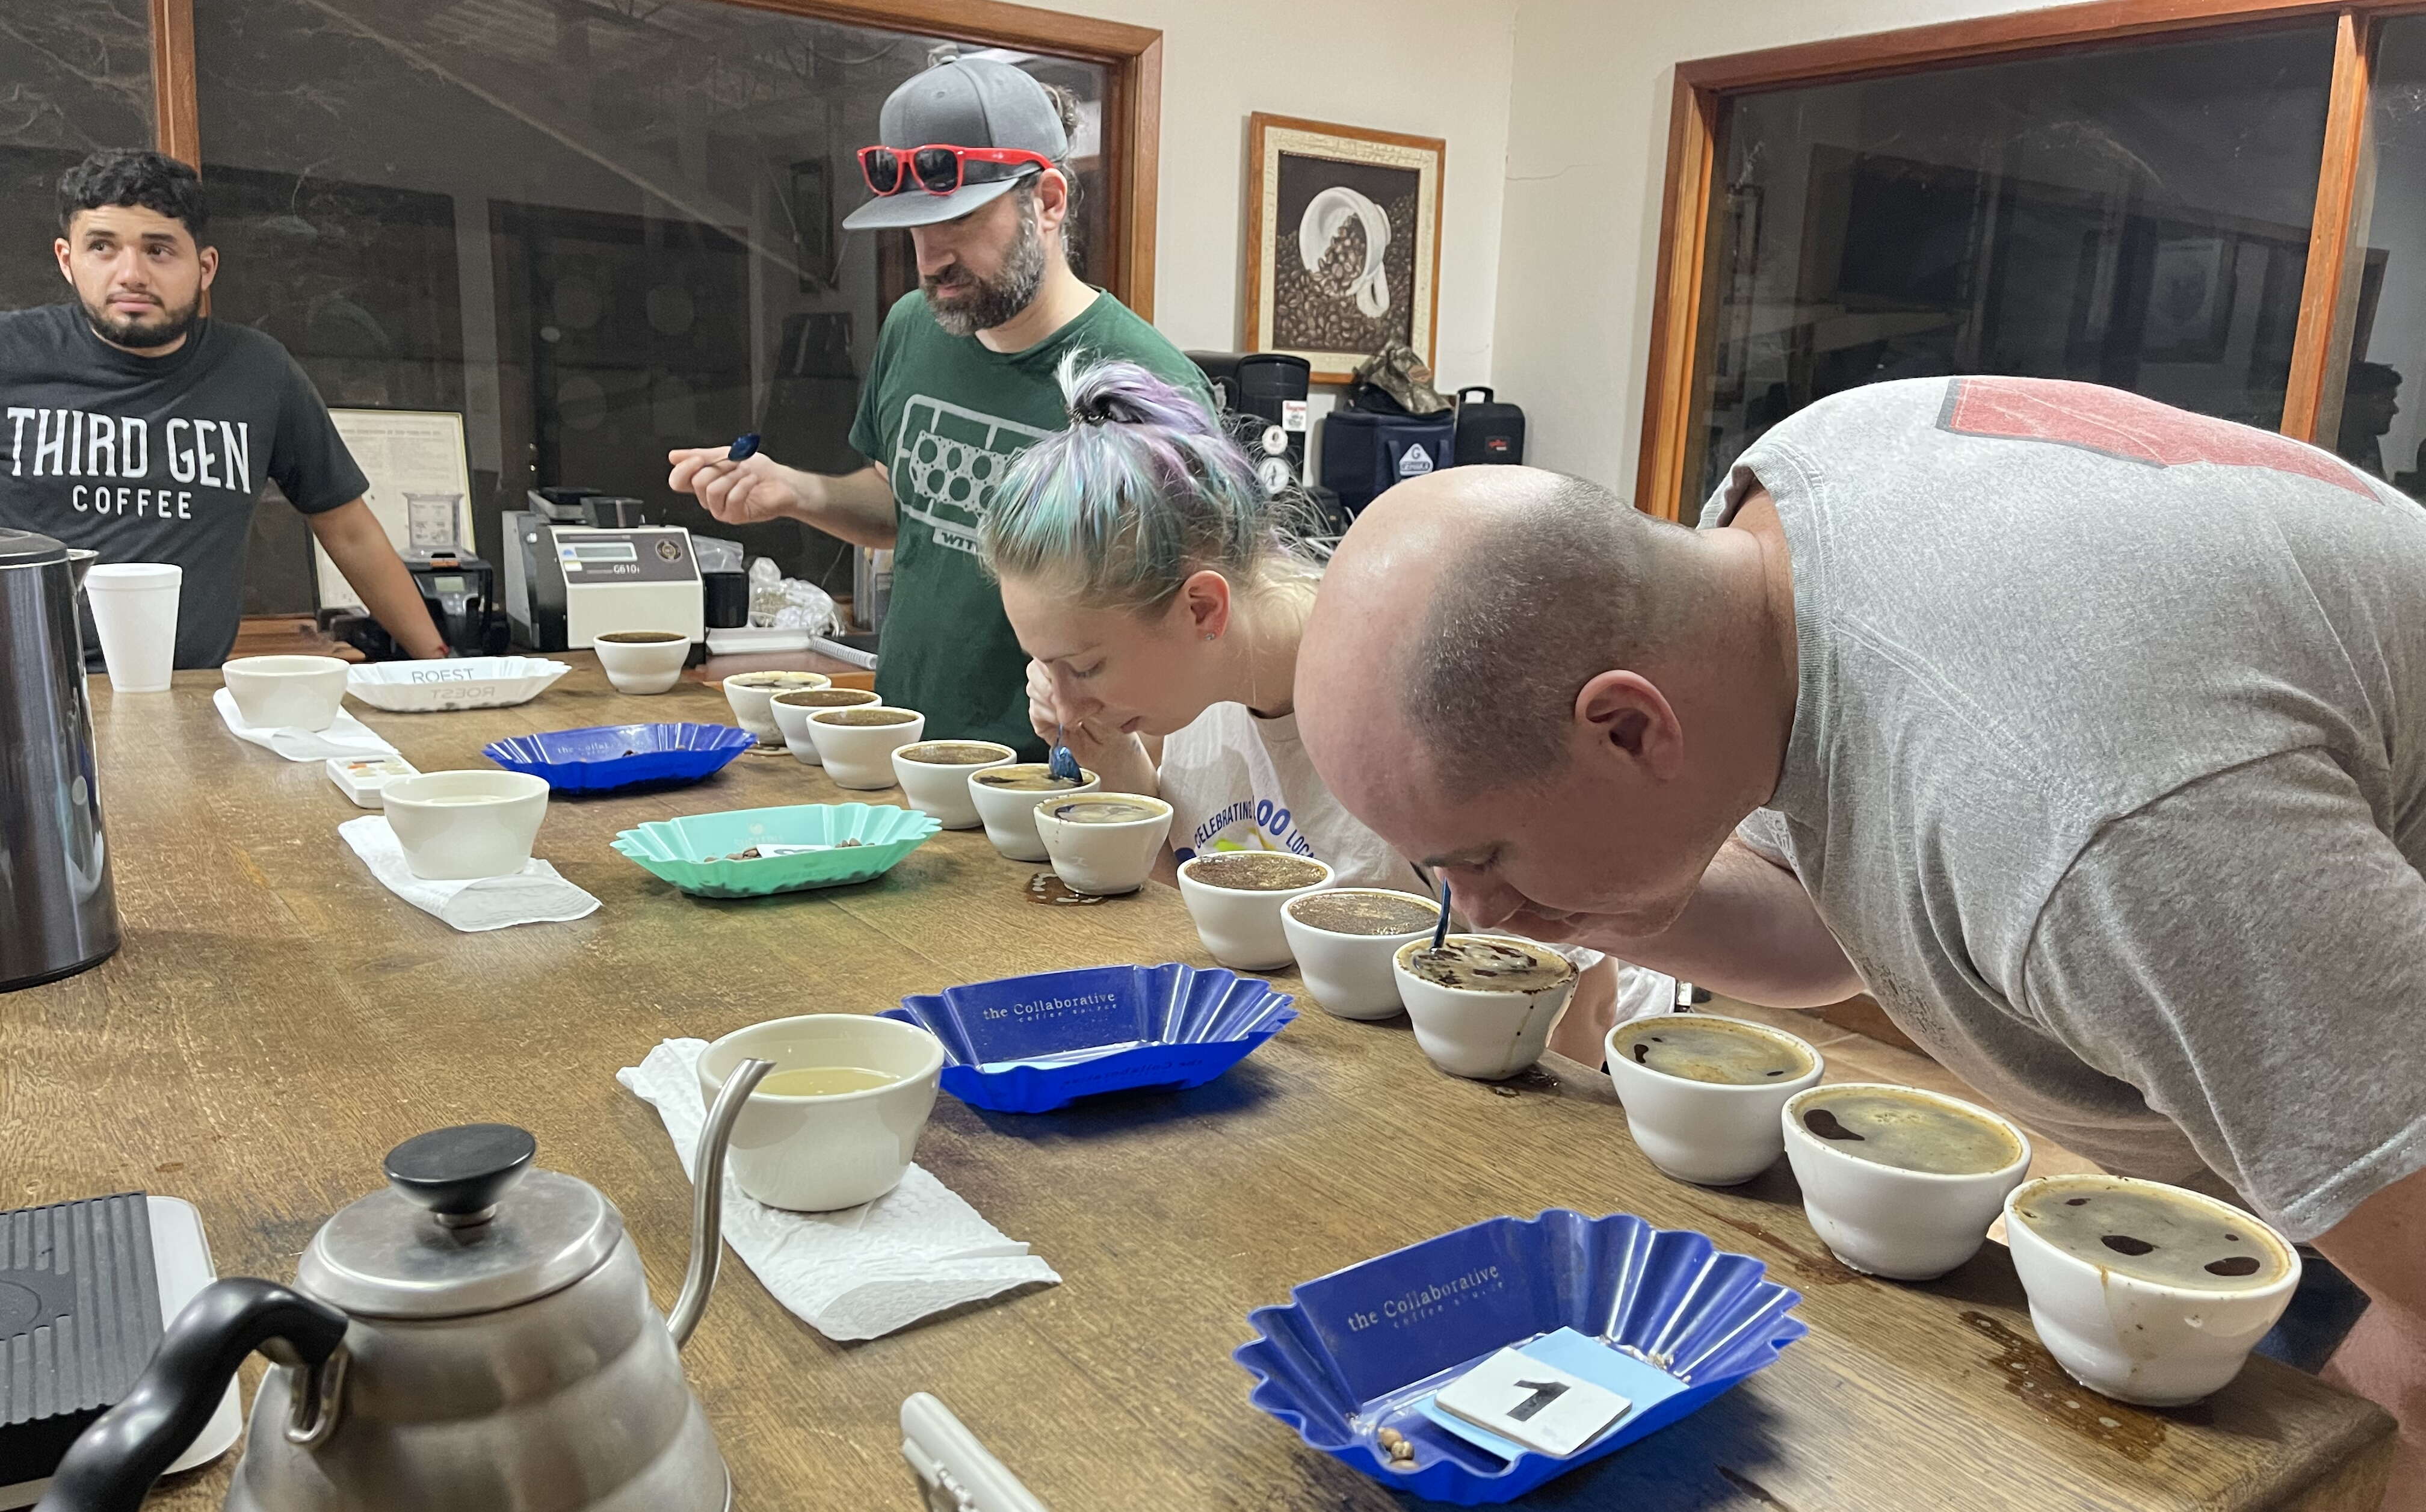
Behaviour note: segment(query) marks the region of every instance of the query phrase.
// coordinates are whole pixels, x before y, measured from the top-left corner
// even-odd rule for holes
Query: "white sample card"
[[[1485,1360],[1436,1392],[1439,1408],[1528,1448],[1556,1457],[1567,1457],[1581,1449],[1631,1407],[1628,1399],[1509,1347]]]
[[[454,547],[468,555],[473,549],[469,476],[462,417],[456,412],[332,408],[329,415],[349,452],[369,482],[364,498],[398,552]],[[313,546],[319,604],[322,608],[362,608],[359,596],[315,539]]]

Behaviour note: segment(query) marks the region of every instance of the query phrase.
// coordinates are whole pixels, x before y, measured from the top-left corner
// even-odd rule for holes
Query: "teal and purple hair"
[[[1313,565],[1297,555],[1284,533],[1284,504],[1268,493],[1246,453],[1200,401],[1136,363],[1124,361],[1087,362],[1076,352],[1063,359],[1056,374],[1072,421],[1068,428],[1042,439],[1016,458],[996,486],[981,528],[981,554],[995,575],[1038,578],[1062,586],[1087,605],[1143,610],[1163,603],[1193,573],[1210,568],[1244,588],[1274,573],[1311,574]]]

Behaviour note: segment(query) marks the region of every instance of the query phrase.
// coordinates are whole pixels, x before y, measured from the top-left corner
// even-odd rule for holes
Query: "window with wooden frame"
[[[2426,434],[2415,395],[2426,357],[2426,9],[2415,3],[2320,5],[2288,0],[2104,1],[1687,63],[1677,67],[1637,502],[1655,514],[1688,517],[1751,441],[1788,413],[1840,389],[1900,377],[1997,372],[2097,381],[2311,441],[2416,493]]]
[[[838,221],[868,194],[855,164],[887,93],[946,52],[1008,60],[1072,96],[1079,120],[1070,161],[1079,194],[1072,253],[1079,272],[1151,319],[1160,57],[1158,31],[990,0],[94,0],[0,60],[14,114],[0,108],[0,197],[46,226],[57,173],[95,147],[153,145],[201,168],[222,262],[210,313],[278,336],[332,406],[458,411],[464,416],[477,551],[496,560],[500,514],[534,485],[585,486],[644,498],[654,519],[736,538],[792,574],[849,586],[839,544],[791,521],[726,527],[664,488],[667,450],[759,431],[779,460],[825,472],[857,468],[847,436],[884,311],[917,280],[906,232],[844,235]],[[246,611],[299,614],[315,607],[308,539],[301,518],[273,498],[255,512]],[[17,249],[0,279],[12,307],[64,298],[44,237]]]

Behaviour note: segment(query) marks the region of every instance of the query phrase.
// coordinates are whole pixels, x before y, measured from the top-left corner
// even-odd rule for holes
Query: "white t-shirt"
[[[1159,795],[1173,810],[1171,845],[1182,863],[1203,852],[1263,849],[1310,857],[1332,866],[1338,886],[1388,888],[1436,897],[1438,883],[1350,814],[1333,796],[1304,751],[1293,714],[1262,718],[1238,702],[1218,703],[1165,740],[1159,774]],[[1621,962],[1617,1017],[1622,1020],[1674,1008],[1674,978]],[[1582,947],[1554,946],[1583,970],[1602,959],[1601,954]]]

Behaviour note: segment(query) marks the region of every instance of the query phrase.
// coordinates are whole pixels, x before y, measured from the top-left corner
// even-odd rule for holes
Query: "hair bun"
[[[1105,362],[1081,368],[1075,353],[1064,360],[1059,376],[1073,426],[1156,425],[1192,435],[1206,432],[1210,417],[1202,405],[1187,394],[1137,362],[1122,361]]]

